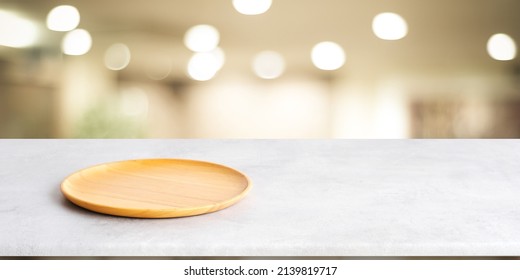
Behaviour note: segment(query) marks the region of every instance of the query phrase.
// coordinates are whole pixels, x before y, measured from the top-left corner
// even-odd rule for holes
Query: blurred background
[[[28,0],[0,0],[0,138],[128,138],[139,137],[164,138],[520,138],[520,62],[516,52],[520,38],[520,0],[468,0],[446,1],[379,0],[369,1],[335,0],[152,0],[144,1],[102,0],[80,1]]]

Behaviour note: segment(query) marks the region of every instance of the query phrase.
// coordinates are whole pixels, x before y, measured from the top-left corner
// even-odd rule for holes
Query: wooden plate
[[[217,211],[232,205],[244,197],[251,187],[249,179],[243,174],[231,168],[212,163],[199,161],[179,159],[144,159],[109,163],[95,166],[76,172],[65,179],[61,185],[61,189],[66,198],[77,205],[96,212],[119,216],[146,218],[167,218],[197,215]]]

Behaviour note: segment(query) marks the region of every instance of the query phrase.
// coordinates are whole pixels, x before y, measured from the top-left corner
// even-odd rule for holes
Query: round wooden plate
[[[108,163],[91,167],[77,172],[66,178],[61,185],[61,190],[67,199],[79,206],[96,212],[119,216],[146,218],[167,218],[197,215],[217,211],[232,205],[244,197],[251,187],[250,180],[243,174],[231,168],[212,163],[192,160],[176,159],[142,159]]]

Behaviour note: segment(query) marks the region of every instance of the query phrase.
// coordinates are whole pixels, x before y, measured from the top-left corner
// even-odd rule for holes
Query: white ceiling
[[[486,53],[486,41],[493,33],[507,33],[520,43],[520,0],[468,0],[446,1],[380,0],[364,1],[342,0],[274,0],[271,8],[265,15],[247,16],[237,13],[232,6],[231,0],[155,0],[141,1],[107,0],[74,1],[36,0],[0,0],[0,8],[17,10],[42,23],[50,9],[59,4],[70,4],[79,8],[82,18],[80,27],[90,30],[94,39],[94,51],[100,52],[111,43],[124,42],[130,46],[134,58],[127,72],[138,71],[144,64],[169,57],[178,68],[174,69],[179,74],[191,53],[182,46],[182,36],[189,27],[202,23],[215,25],[221,32],[221,46],[226,52],[228,58],[227,69],[243,70],[249,67],[249,61],[256,52],[267,49],[278,50],[288,59],[289,71],[319,73],[311,64],[309,56],[310,50],[315,43],[325,40],[337,41],[346,49],[348,64],[337,73],[341,75],[356,73],[376,73],[394,71],[463,71],[470,69],[481,71],[499,71],[510,68],[520,61],[504,62],[493,61]],[[409,27],[409,35],[401,41],[384,41],[376,38],[371,31],[371,22],[374,16],[381,12],[397,12],[407,20]],[[59,46],[59,35],[48,31],[44,43],[55,47]]]

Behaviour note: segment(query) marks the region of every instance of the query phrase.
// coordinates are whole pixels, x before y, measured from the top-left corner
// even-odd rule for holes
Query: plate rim
[[[60,185],[60,190],[67,200],[80,207],[90,211],[102,214],[121,217],[134,218],[160,219],[163,218],[177,218],[193,216],[207,214],[225,209],[235,204],[247,195],[250,191],[253,185],[251,179],[244,173],[234,168],[218,163],[208,161],[185,158],[175,158],[159,157],[157,158],[137,158],[122,160],[101,163],[89,166],[75,171],[66,176],[62,181]],[[68,193],[66,183],[70,178],[86,170],[106,165],[115,164],[133,161],[148,161],[174,161],[198,163],[207,164],[230,170],[245,178],[247,184],[243,191],[239,194],[228,199],[220,202],[199,207],[181,208],[169,208],[148,210],[140,208],[117,207],[89,202],[81,199]],[[149,212],[160,213],[163,215],[156,215],[152,216],[138,213]],[[130,214],[118,214],[118,212],[134,212],[138,215]],[[99,208],[109,209],[109,211],[98,211]],[[171,215],[174,213],[180,213],[178,214]]]

